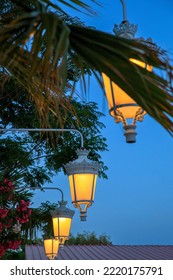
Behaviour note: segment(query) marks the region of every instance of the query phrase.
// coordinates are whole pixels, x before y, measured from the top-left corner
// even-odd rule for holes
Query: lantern
[[[80,215],[81,221],[86,221],[86,216],[87,208],[91,206],[94,201],[94,197],[95,193],[97,176],[98,176],[98,172],[100,168],[100,164],[94,161],[91,161],[87,156],[89,152],[85,149],[78,149],[77,152],[78,158],[75,160],[68,163],[64,166],[67,174],[69,178],[70,189],[72,201],[73,205],[80,210]]]
[[[65,241],[69,238],[71,225],[72,219],[74,215],[74,211],[66,207],[67,202],[65,201],[61,201],[59,202],[60,206],[59,207],[52,211],[51,210],[52,220],[53,224],[54,238],[59,240],[61,248],[63,246]]]
[[[59,245],[59,240],[57,240],[52,238],[50,239],[44,239],[44,248],[46,256],[51,260],[55,259],[58,253]]]
[[[109,108],[110,115],[113,116],[116,122],[122,122],[124,127],[126,140],[127,143],[132,143],[136,142],[136,121],[143,121],[143,118],[146,113],[140,106],[117,85],[113,82],[103,73],[102,75]],[[129,39],[133,39],[135,34],[137,30],[137,25],[131,24],[126,20],[119,25],[115,25],[114,30],[115,35]],[[130,61],[135,64],[141,67],[146,69],[148,71],[152,71],[152,67],[141,61],[131,58]],[[145,44],[150,44],[152,39],[148,39]]]

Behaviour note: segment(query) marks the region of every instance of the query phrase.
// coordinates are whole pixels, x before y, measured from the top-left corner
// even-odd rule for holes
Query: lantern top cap
[[[50,212],[52,216],[52,218],[70,218],[72,219],[74,215],[75,211],[70,209],[67,206],[66,208],[67,201],[59,201],[59,205],[60,205],[59,207],[52,211],[50,211]]]
[[[87,157],[90,151],[91,150],[84,149],[86,148],[80,148],[82,149],[77,149],[76,153],[77,153],[78,156],[86,156]]]
[[[134,38],[137,31],[138,25],[134,24],[131,24],[127,19],[126,21],[122,21],[119,25],[115,24],[114,27],[113,32],[114,32],[116,36],[118,36],[129,39],[133,39]]]
[[[82,148],[83,149],[78,149],[76,153],[77,153],[78,157],[78,158],[72,161],[71,161],[65,165],[64,166],[65,169],[68,176],[70,175],[77,174],[84,174],[89,173],[94,174],[98,174],[98,172],[101,167],[101,166],[98,162],[90,160],[87,156],[89,154],[89,150]]]

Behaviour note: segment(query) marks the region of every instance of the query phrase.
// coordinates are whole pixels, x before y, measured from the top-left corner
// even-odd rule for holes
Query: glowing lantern
[[[44,248],[46,256],[51,260],[55,259],[58,253],[59,245],[59,240],[53,239],[44,239]]]
[[[107,99],[110,113],[111,116],[113,116],[116,122],[122,122],[124,127],[126,140],[127,143],[132,143],[136,142],[136,121],[142,121],[144,116],[146,113],[140,106],[117,85],[113,82],[103,73],[102,75]],[[135,34],[137,30],[137,25],[131,24],[127,21],[123,21],[120,25],[115,25],[114,30],[115,35],[129,39],[133,39]],[[130,61],[139,66],[146,69],[148,71],[152,71],[152,67],[141,61],[131,58]],[[150,44],[152,39],[148,39],[146,43]],[[129,125],[129,119],[131,122]]]
[[[74,213],[74,211],[66,207],[67,202],[65,201],[61,201],[59,202],[60,206],[58,208],[52,211],[51,212],[53,224],[54,238],[59,240],[60,244],[60,246],[63,246],[65,241],[68,240],[70,233],[71,224]]]
[[[81,150],[77,150],[77,152],[78,158],[75,160],[68,163],[64,166],[67,174],[69,176],[69,180],[71,196],[73,205],[80,210],[80,215],[81,221],[85,221],[86,220],[86,216],[87,208],[91,206],[94,201],[94,197],[95,193],[97,176],[98,176],[98,172],[100,168],[100,164],[94,161],[91,161],[87,156],[89,152],[85,149],[79,149]]]

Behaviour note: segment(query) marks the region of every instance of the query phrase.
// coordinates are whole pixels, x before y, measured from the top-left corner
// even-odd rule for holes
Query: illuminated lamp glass
[[[53,239],[54,238],[50,239],[44,239],[44,247],[45,253],[48,258],[48,259],[52,260],[56,258],[58,253],[59,245],[59,240]]]
[[[80,215],[81,221],[86,221],[86,216],[87,208],[91,206],[94,201],[95,190],[96,188],[96,184],[99,168],[100,170],[100,166],[99,162],[91,161],[87,156],[89,152],[85,149],[79,149],[81,150],[77,150],[77,152],[78,158],[75,160],[68,163],[64,166],[67,174],[69,178],[70,190],[71,194],[72,202],[75,208],[78,208],[80,211]]]
[[[114,118],[117,123],[122,122],[125,132],[124,134],[126,138],[126,143],[132,143],[136,142],[136,121],[143,121],[143,118],[146,113],[132,98],[123,91],[120,87],[110,80],[111,79],[102,72],[103,81],[109,109],[110,115],[114,117]],[[120,25],[115,25],[114,30],[115,35],[129,39],[133,39],[135,34],[137,30],[137,25],[131,24],[127,21],[123,21]],[[139,66],[146,69],[148,71],[152,71],[152,67],[144,62],[131,58],[130,61]]]
[[[54,238],[59,240],[60,244],[60,246],[61,248],[64,244],[66,240],[68,240],[70,233],[71,226],[73,215],[74,217],[74,211],[66,207],[67,202],[65,201],[61,201],[59,202],[60,206],[59,207],[52,211],[51,211],[53,226]]]

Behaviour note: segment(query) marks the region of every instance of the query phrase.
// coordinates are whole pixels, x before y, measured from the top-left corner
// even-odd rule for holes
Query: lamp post
[[[84,147],[84,141],[83,136],[78,130],[74,129],[58,129],[48,128],[22,129],[24,128],[19,129],[15,129],[0,129],[0,131],[11,132],[30,132],[34,131],[51,132],[56,132],[60,131],[67,132],[75,132],[79,134],[81,139],[81,147],[77,151],[78,158],[68,163],[64,167],[66,172],[69,177],[70,189],[72,201],[73,205],[80,210],[80,215],[81,221],[86,221],[86,216],[87,208],[91,206],[94,201],[94,198],[96,186],[96,182],[99,170],[102,167],[99,163],[91,160],[87,157],[89,153]],[[58,227],[61,222],[63,225],[63,219],[60,220],[59,215],[63,208],[64,212],[66,205],[62,198],[62,200],[60,203],[60,208],[56,211],[52,212],[53,218],[53,223]],[[63,236],[61,240],[62,245],[67,238],[64,228],[63,232]],[[63,218],[70,219],[72,213],[67,212]],[[58,228],[54,232],[57,237],[59,236],[60,232]],[[68,219],[70,228],[71,223]]]
[[[146,113],[140,106],[117,85],[109,79],[109,77],[102,73],[103,80],[107,99],[109,108],[110,115],[114,117],[116,123],[122,122],[125,131],[124,135],[127,143],[136,143],[136,121],[143,121],[143,118]],[[137,25],[133,24],[130,24],[127,18],[125,0],[120,0],[122,4],[123,10],[123,20],[119,25],[115,25],[113,30],[116,36],[122,37],[128,39],[134,39],[135,35],[137,31]],[[152,71],[152,67],[148,65],[144,62],[131,58],[130,61],[135,64],[141,67],[146,69],[148,71]],[[153,47],[153,44],[151,44],[151,39],[148,39],[145,43],[148,45]]]

